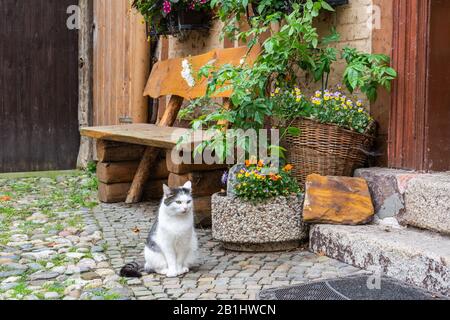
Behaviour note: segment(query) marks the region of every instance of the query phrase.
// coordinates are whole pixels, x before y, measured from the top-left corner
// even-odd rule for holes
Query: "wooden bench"
[[[189,132],[189,129],[172,128],[175,122],[184,100],[194,99],[205,95],[208,79],[202,79],[191,88],[181,75],[183,58],[158,62],[154,67],[148,81],[144,94],[154,98],[159,98],[163,96],[171,96],[163,115],[156,125],[150,124],[137,124],[81,128],[81,135],[97,139],[99,194],[100,201],[107,202],[117,202],[136,203],[144,199],[159,199],[162,195],[162,184],[166,183],[171,187],[176,187],[183,184],[190,179],[194,184],[195,207],[198,214],[210,215],[210,196],[214,193],[220,191],[220,176],[226,166],[220,165],[191,165],[187,164],[175,165],[166,154],[171,152],[181,136]],[[244,57],[249,64],[254,62],[259,52],[259,46],[248,52],[247,47],[236,48],[215,50],[202,55],[187,58],[195,74],[203,66],[209,63],[219,66],[226,64],[239,65]],[[225,98],[225,104],[232,91],[223,91],[214,98]]]

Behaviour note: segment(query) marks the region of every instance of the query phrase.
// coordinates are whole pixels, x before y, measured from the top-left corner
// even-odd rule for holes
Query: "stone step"
[[[391,277],[422,288],[432,292],[450,295],[450,238],[436,233],[409,228],[404,230],[392,229],[375,225],[359,226],[316,225],[311,228],[310,239],[310,250],[318,254],[322,254],[360,268],[375,272],[379,271],[385,276]]]
[[[355,172],[355,176],[364,178],[367,180],[374,205],[376,213],[380,219],[391,217],[396,217],[402,225],[406,225],[450,235],[450,172],[445,173],[423,174],[411,171],[387,169],[381,168],[371,168],[367,169],[360,169]]]
[[[420,175],[412,179],[408,184],[405,195],[405,211],[399,217],[399,221],[403,224],[438,232],[450,235],[450,173],[438,174]]]

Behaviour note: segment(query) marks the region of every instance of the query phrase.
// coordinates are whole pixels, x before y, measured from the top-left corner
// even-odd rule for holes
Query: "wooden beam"
[[[79,37],[79,100],[78,104],[79,108],[78,115],[79,123],[80,127],[92,126],[93,122],[93,30],[94,26],[93,17],[93,0],[79,0],[79,6],[81,11]],[[92,139],[83,136],[80,141],[80,147],[77,162],[77,167],[84,169],[93,158],[93,152],[94,148]]]
[[[145,152],[139,166],[128,194],[126,201],[128,204],[140,202],[143,194],[145,184],[150,176],[152,167],[155,163],[155,161],[159,154],[161,149],[154,147],[148,147]],[[168,104],[163,116],[157,126],[165,127],[166,126],[172,126],[176,120],[179,111],[182,105],[184,99],[179,96],[172,96]]]

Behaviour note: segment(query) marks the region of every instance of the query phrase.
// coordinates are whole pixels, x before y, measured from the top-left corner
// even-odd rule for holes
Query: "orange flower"
[[[282,178],[278,175],[272,174],[270,177],[272,181],[276,181],[275,182],[280,180]]]
[[[246,167],[248,167],[252,165],[256,165],[258,163],[256,159],[257,158],[252,157],[250,160],[246,160],[245,163]]]
[[[258,163],[258,167],[263,167],[264,165],[264,161],[263,160],[259,160]]]
[[[11,199],[11,197],[7,196],[2,196],[1,198],[0,196],[0,201],[4,202],[12,200]]]
[[[288,172],[292,170],[293,168],[294,167],[290,164],[287,164],[284,168],[283,170],[286,172]]]

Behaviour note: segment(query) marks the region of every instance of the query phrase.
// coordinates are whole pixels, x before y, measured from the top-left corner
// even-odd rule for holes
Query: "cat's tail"
[[[142,273],[143,269],[144,271],[144,266],[136,262],[132,262],[127,264],[121,269],[120,274],[121,277],[136,278],[140,278],[143,276]]]

